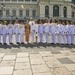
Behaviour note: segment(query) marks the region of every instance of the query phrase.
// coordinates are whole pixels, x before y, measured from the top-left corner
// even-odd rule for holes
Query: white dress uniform
[[[57,31],[56,27],[56,23],[51,23],[50,26],[50,30],[52,41],[53,44],[55,44],[56,32]]]
[[[12,42],[13,30],[13,24],[9,24],[8,27],[7,33],[8,33],[9,40],[9,44],[13,43]]]
[[[70,25],[66,25],[66,34],[67,44],[71,44],[71,32]]]
[[[0,23],[0,45],[1,43],[1,36],[2,32],[1,34],[2,30],[2,25]]]
[[[6,25],[2,25],[2,32],[3,44],[6,44],[6,40],[7,32],[7,26]]]
[[[30,34],[32,39],[31,41],[33,44],[34,40],[34,28],[35,22],[33,21],[29,21],[29,26],[30,24],[31,28]]]
[[[75,29],[75,25],[71,25],[70,27],[71,33],[71,44],[74,44],[74,39]]]
[[[64,24],[62,28],[63,29],[62,36],[63,40],[63,44],[66,44],[67,43],[66,34],[67,33],[66,26]]]
[[[49,40],[49,35],[50,27],[50,23],[45,23],[44,25],[44,29],[46,42],[47,44]]]
[[[34,28],[35,34],[35,38],[37,36],[38,38],[38,28],[39,28],[38,24],[35,24]]]
[[[45,25],[41,24],[39,26],[39,31],[38,29],[40,41],[41,44],[43,42],[43,38],[44,26]]]
[[[25,30],[24,25],[20,25],[19,29],[20,39],[20,43],[24,43],[24,38]]]
[[[19,28],[20,24],[14,24],[14,30],[16,41],[16,43],[19,43]]]
[[[62,24],[58,24],[57,27],[57,34],[58,40],[58,44],[62,44],[62,38],[63,26]]]

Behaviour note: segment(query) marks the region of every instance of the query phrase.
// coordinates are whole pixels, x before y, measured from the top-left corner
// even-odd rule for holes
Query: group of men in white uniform
[[[43,43],[43,36],[45,36],[46,43],[49,43],[50,38],[49,38],[51,35],[51,43],[53,44],[57,44],[55,43],[60,44],[74,44],[74,38],[75,30],[75,26],[73,22],[69,23],[68,20],[65,25],[65,22],[62,22],[62,24],[59,20],[58,24],[54,22],[56,21],[54,20],[52,20],[51,24],[49,20],[44,21],[46,22],[44,24],[40,19],[40,21],[39,25],[37,21],[33,21],[32,18],[29,22],[30,27],[31,25],[30,33],[30,37],[31,39],[32,37],[31,42],[34,43],[34,39],[36,39],[36,43],[38,43],[38,37],[40,39],[39,42],[39,43]],[[19,23],[17,19],[14,24],[13,26],[12,21],[10,21],[10,22],[7,26],[5,22],[4,22],[1,24],[0,25],[0,44],[2,44],[6,45],[6,39],[8,35],[9,39],[9,44],[12,44],[13,42],[12,43],[13,39],[13,34],[15,34],[16,44],[21,44],[19,43],[24,44],[25,42],[24,43],[25,30],[25,26],[23,22],[21,22]],[[58,38],[58,42],[56,42],[56,36]],[[2,35],[2,39],[1,39],[1,37]],[[2,43],[1,41],[2,40],[3,40]]]

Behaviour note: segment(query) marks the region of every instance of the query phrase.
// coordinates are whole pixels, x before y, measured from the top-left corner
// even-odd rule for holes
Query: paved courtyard
[[[0,75],[75,75],[75,45],[69,45],[71,46],[65,45],[59,45],[43,44],[39,44],[35,45],[35,44],[22,45],[18,45],[14,44],[15,45],[10,46],[12,45],[5,45],[7,46],[0,45]]]
[[[57,45],[54,46],[50,44],[41,44],[35,45],[30,44],[28,45],[18,45],[8,46],[10,45],[4,46],[0,46],[0,75],[75,75],[75,48],[74,48],[75,46],[68,46],[70,47],[66,46],[60,45],[61,46]]]

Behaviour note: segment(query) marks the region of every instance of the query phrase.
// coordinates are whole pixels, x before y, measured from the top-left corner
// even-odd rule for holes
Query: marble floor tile
[[[5,74],[9,75],[13,73],[13,67],[0,67],[0,74],[1,75],[1,74],[4,75],[2,74],[7,75]]]

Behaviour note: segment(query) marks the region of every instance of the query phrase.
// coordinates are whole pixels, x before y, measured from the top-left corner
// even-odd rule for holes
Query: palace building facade
[[[52,18],[67,19],[74,19],[75,15],[75,6],[72,2],[72,0],[0,0],[0,20],[4,20],[4,19],[8,20],[13,19],[13,20],[17,18],[21,20],[25,20],[24,19],[32,17],[37,19],[38,18]]]

